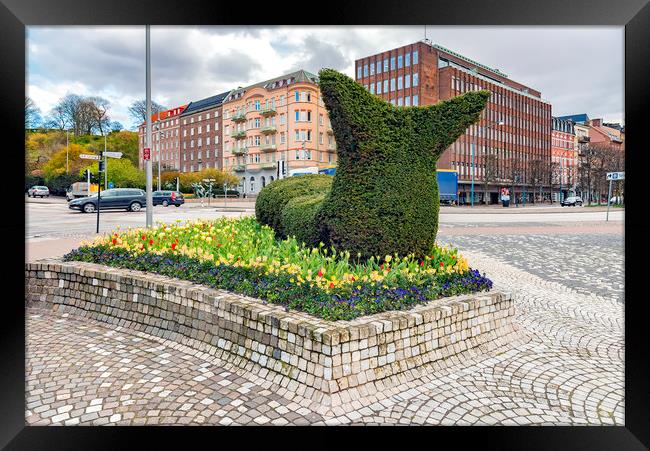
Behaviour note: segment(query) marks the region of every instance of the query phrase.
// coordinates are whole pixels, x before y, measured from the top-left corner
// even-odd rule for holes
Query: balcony
[[[590,141],[590,137],[588,136],[579,136],[578,139],[578,143],[589,143]]]
[[[277,132],[277,130],[275,126],[264,126],[266,127],[262,127],[260,131],[264,134],[266,135],[271,134],[273,134]]]
[[[232,169],[236,172],[241,172],[245,171],[245,165],[243,164],[236,164],[238,165],[234,165]]]
[[[260,169],[276,169],[276,163],[272,162],[270,163],[266,162],[268,163],[262,163],[260,167],[262,168]]]
[[[271,108],[265,108],[260,111],[260,113],[263,117],[267,117],[272,116],[276,114],[276,111],[274,107],[269,107]]]
[[[246,138],[246,131],[244,130],[240,131],[238,131],[233,133],[231,136],[232,138],[237,139],[242,139]]]
[[[330,144],[327,146],[327,150],[330,151],[336,151],[337,147],[336,144]]]
[[[245,147],[243,148],[236,148],[232,149],[232,154],[237,155],[243,155],[247,153],[248,151],[249,150]]]
[[[327,133],[331,135],[333,135],[333,133],[334,133],[332,128],[331,127],[327,127]]]
[[[245,113],[241,112],[236,114],[230,119],[234,122],[242,122],[246,121],[246,118]]]
[[[260,149],[263,153],[264,152],[276,151],[277,147],[275,144],[261,144]]]

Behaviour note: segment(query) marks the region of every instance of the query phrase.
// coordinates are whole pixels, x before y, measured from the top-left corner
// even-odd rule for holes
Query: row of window
[[[264,103],[258,99],[248,102],[244,105],[236,108],[228,109],[224,109],[224,119],[229,119],[235,116],[243,114],[253,111],[260,111],[263,109],[276,109],[276,99],[274,96],[273,98],[265,99]],[[292,93],[295,102],[312,102],[312,92],[308,91],[301,91],[297,90]],[[286,106],[286,95],[279,95],[278,102],[279,106]],[[320,97],[318,100],[319,105],[323,106],[322,100]]]
[[[197,154],[196,155],[196,159],[202,159],[203,155],[201,150],[198,150]],[[205,157],[206,159],[210,159],[211,154],[209,149],[207,149],[205,153]],[[194,160],[194,155],[195,155],[193,151],[192,150],[189,154],[189,160]],[[188,153],[183,153],[183,161],[187,161],[188,159]],[[215,151],[214,156],[216,158],[218,158],[218,152]]]
[[[364,87],[369,90],[370,93],[375,94],[379,94],[391,92],[398,90],[406,89],[419,86],[419,73],[413,73],[411,78],[411,73],[404,76],[395,77],[378,81],[375,83],[365,84]]]
[[[202,138],[198,138],[196,142],[197,146],[198,147],[202,147],[203,143],[203,142]],[[211,139],[210,137],[206,137],[205,143],[206,147],[211,145]],[[190,140],[190,148],[194,148],[195,146],[195,140],[191,139],[193,140]],[[215,136],[214,139],[214,143],[215,145],[219,143],[219,136]],[[183,149],[186,150],[187,148],[187,141],[183,141]]]
[[[257,147],[263,144],[262,142],[267,145],[276,145],[276,135],[267,135],[263,137],[258,135],[248,137],[246,140],[232,142],[226,142],[223,149],[228,151],[232,150],[243,149],[249,147]],[[312,142],[312,131],[307,129],[296,129],[294,132],[294,142]],[[286,136],[287,136],[285,132],[280,132],[280,144],[286,144]],[[334,139],[332,135],[327,136],[329,146],[334,146]],[[324,133],[319,133],[319,144],[324,144]]]
[[[215,119],[219,117],[219,111],[215,109],[214,116]],[[211,116],[209,112],[205,114],[205,120],[209,120]],[[198,115],[197,120],[199,122],[203,120],[203,115],[201,114],[202,115]],[[194,123],[194,117],[190,117],[190,124]],[[184,119],[183,120],[183,125],[187,125],[187,118],[186,118]]]
[[[411,66],[411,60],[413,65],[418,65],[418,51],[414,51],[412,54],[409,52],[386,58],[364,64],[362,67],[360,63],[357,69],[357,79],[373,75],[387,72],[389,71]]]

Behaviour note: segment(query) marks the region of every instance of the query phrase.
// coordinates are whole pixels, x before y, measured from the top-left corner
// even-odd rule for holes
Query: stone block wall
[[[257,374],[305,397],[329,406],[334,406],[406,381],[449,361],[467,350],[486,350],[503,345],[517,328],[513,322],[514,304],[510,296],[498,291],[440,299],[407,311],[395,311],[366,316],[352,321],[325,321],[304,313],[286,310],[281,306],[266,304],[259,300],[159,275],[87,263],[47,260],[26,265],[26,301],[28,305],[48,308],[131,328],[197,348]]]

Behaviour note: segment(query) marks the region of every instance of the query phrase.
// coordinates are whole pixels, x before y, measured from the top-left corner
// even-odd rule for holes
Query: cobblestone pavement
[[[516,300],[517,318],[524,339],[507,348],[475,358],[460,360],[446,369],[390,390],[384,399],[369,397],[329,410],[202,353],[165,340],[97,322],[34,309],[27,310],[26,417],[27,424],[253,424],[277,425],[318,424],[410,424],[478,425],[624,424],[624,305],[617,300],[616,285],[589,290],[568,281],[540,264],[526,266],[521,261],[543,256],[553,268],[567,248],[533,252],[528,246],[538,238],[513,237],[511,243],[521,243],[512,251],[521,258],[508,264],[496,243],[482,254],[471,249],[475,242],[451,237],[474,267],[481,268],[495,283],[495,288],[511,292]],[[614,241],[606,240],[589,248],[594,260],[603,262],[608,249],[615,249]],[[583,241],[569,240],[567,246],[580,246]],[[585,257],[581,262],[596,265]]]
[[[610,298],[624,302],[624,238],[622,234],[563,234],[559,235],[541,234],[514,234],[496,236],[476,235],[454,236],[438,236],[438,241],[443,244],[450,244],[464,251],[469,250],[480,252],[550,281],[555,281],[584,294],[593,294]],[[471,262],[475,268],[480,267]]]

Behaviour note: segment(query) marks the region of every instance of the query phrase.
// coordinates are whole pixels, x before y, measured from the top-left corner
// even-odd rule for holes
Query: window
[[[295,110],[295,120],[296,122],[300,121],[300,112],[299,110]]]
[[[280,141],[281,143],[285,143],[286,141],[285,133],[283,132],[281,132],[280,135]]]
[[[406,67],[410,66],[410,60],[411,56],[410,52],[405,54],[405,65]]]
[[[375,71],[375,67],[374,63],[370,63],[369,67],[370,71],[370,75],[374,75]]]
[[[397,64],[397,68],[399,69],[403,67],[403,57],[402,55],[398,55]]]
[[[383,80],[383,91],[384,93],[388,93],[388,83],[389,83],[388,79],[384,79],[386,80]]]
[[[397,104],[398,106],[402,106],[403,104],[403,99],[404,98],[400,97],[397,100]]]
[[[405,101],[404,105],[406,106],[410,106],[410,100],[411,100],[410,96],[406,96],[404,100],[405,100]]]
[[[414,51],[413,54],[413,65],[419,64],[418,63],[418,51]]]
[[[395,91],[395,78],[391,78],[390,81],[390,90],[391,92]]]
[[[183,135],[185,137],[187,137],[187,131],[185,128]]]
[[[258,135],[254,136],[254,146],[260,146],[260,141],[261,143],[260,137],[261,136]]]
[[[321,113],[319,116],[319,125],[323,125],[324,123],[324,117]]]
[[[376,72],[377,74],[381,73],[381,61],[377,61],[376,64]]]
[[[414,95],[413,98],[413,106],[418,106],[419,104],[418,95]]]
[[[413,87],[418,86],[419,82],[419,75],[418,73],[414,73],[413,76]]]
[[[406,88],[410,88],[411,84],[411,76],[412,75],[408,74],[404,76],[405,89]]]
[[[286,122],[286,118],[285,114],[281,114],[280,117],[280,124],[285,124]]]
[[[370,85],[370,93],[373,94],[375,93],[375,85],[376,84],[372,83]]]
[[[209,146],[210,144],[210,137],[207,137],[206,140],[206,146]]]
[[[210,113],[206,113],[206,120],[210,118]]]
[[[198,132],[196,133],[201,134],[202,132],[202,126],[199,126],[198,128]]]
[[[388,67],[388,60],[386,57],[383,61],[383,71],[386,72],[389,70]]]
[[[260,118],[255,118],[253,124],[254,122],[254,127],[252,128],[260,128]]]
[[[194,148],[194,140],[191,140],[191,144],[190,147],[193,148]]]
[[[357,79],[360,79],[361,77],[362,71],[361,73],[362,69],[360,65],[357,68]]]
[[[193,136],[194,134],[194,130],[196,129],[192,128],[191,131],[190,135]]]
[[[368,64],[365,64],[363,67],[363,76],[366,77],[368,76]]]
[[[403,77],[399,76],[397,80],[398,80],[398,84],[397,89],[403,89]]]
[[[381,90],[382,84],[381,86],[381,81],[378,81],[376,84],[376,92],[377,94],[381,94],[382,92],[382,88]]]
[[[319,133],[319,144],[323,144],[324,142],[323,137],[323,133]]]
[[[209,133],[210,131],[210,124],[207,124],[206,127],[206,133]]]
[[[390,59],[390,68],[391,70],[395,70],[396,66],[396,59],[393,55]]]
[[[300,134],[299,130],[295,130],[295,141],[299,141],[300,139]]]
[[[300,101],[300,93],[299,91],[295,91],[295,101],[298,102]]]

